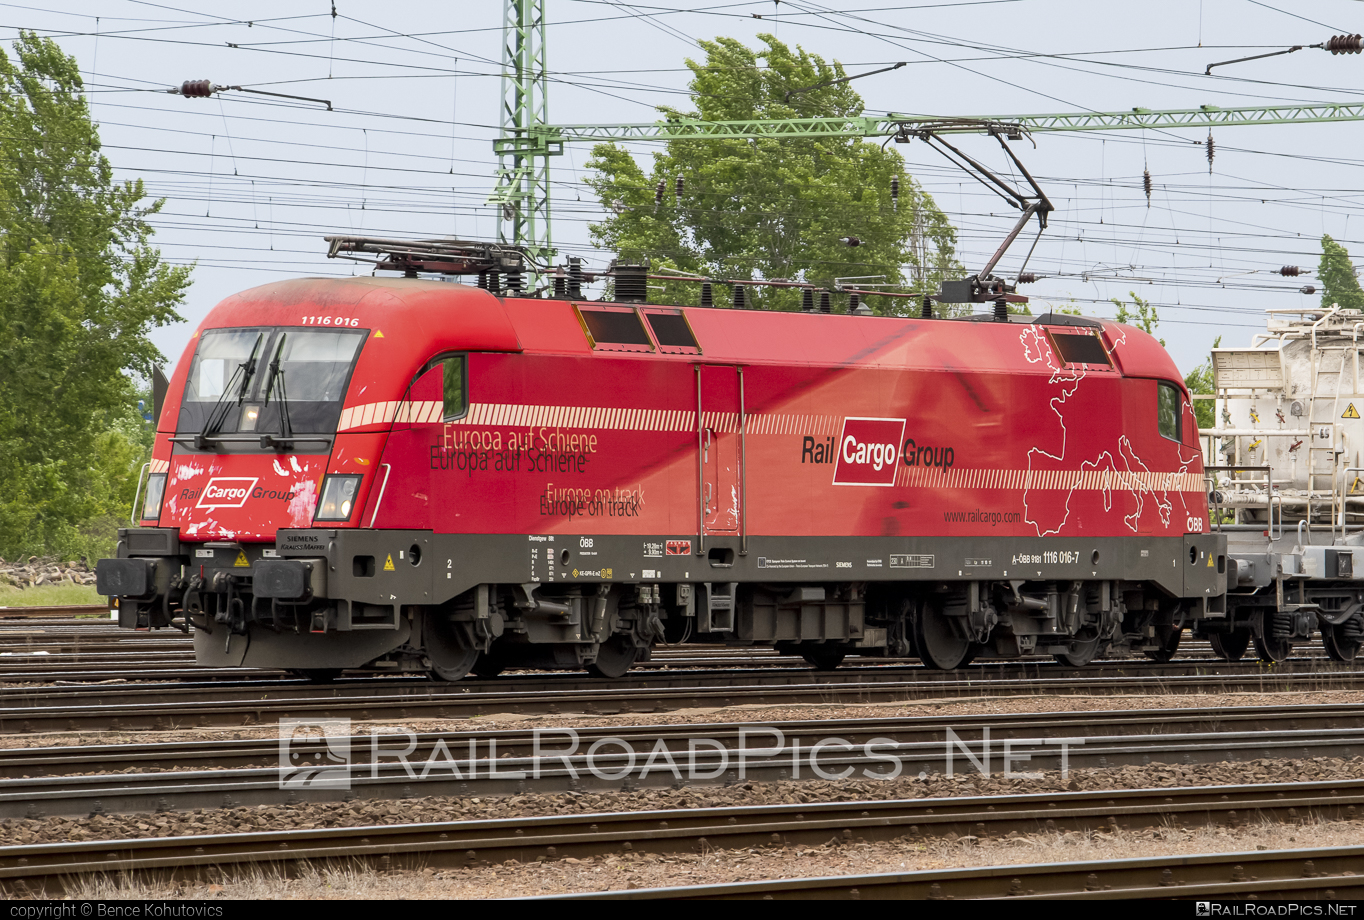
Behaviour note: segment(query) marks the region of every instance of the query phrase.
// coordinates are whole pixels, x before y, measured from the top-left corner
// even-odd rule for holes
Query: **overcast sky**
[[[497,213],[483,203],[492,188],[500,94],[501,2],[359,2],[319,0],[242,0],[223,8],[128,0],[59,0],[48,4],[0,3],[1,38],[29,28],[52,37],[79,60],[108,157],[120,178],[142,178],[150,196],[166,198],[155,237],[168,261],[197,264],[182,323],[156,331],[154,340],[174,363],[207,310],[228,294],[285,277],[363,271],[325,258],[327,233],[495,238]],[[596,0],[547,0],[550,121],[565,124],[653,121],[657,104],[687,107],[685,59],[704,57],[695,40],[729,35],[756,47],[763,31],[857,71],[907,61],[905,68],[854,82],[871,114],[892,111],[952,116],[1360,101],[1364,56],[1309,50],[1202,73],[1207,64],[1364,30],[1364,10],[1356,0],[1194,0],[1097,3],[1087,0],[972,0],[893,5],[883,0],[654,4]],[[1263,309],[1316,305],[1298,289],[1313,282],[1323,232],[1364,258],[1364,220],[1359,213],[1364,124],[1344,123],[1218,129],[1211,174],[1205,157],[1204,130],[1036,135],[1037,147],[1014,147],[1058,208],[1029,268],[1049,276],[1026,291],[1041,302],[1078,301],[1087,312],[1112,316],[1108,298],[1136,294],[1160,305],[1160,334],[1185,372],[1203,361],[1214,338],[1240,346],[1263,327]],[[917,143],[901,147],[916,177],[957,226],[966,267],[979,268],[1014,222],[997,199]],[[581,180],[589,149],[572,145],[553,164],[553,229],[557,247],[600,266],[612,256],[589,248],[587,227],[601,212]],[[205,100],[164,93],[189,78],[330,100],[333,107],[230,92]],[[967,138],[965,148],[1003,166],[989,138]],[[1009,274],[1027,249],[1019,244],[1000,267]],[[1287,263],[1308,271],[1296,280],[1273,273]],[[1141,186],[1144,167],[1155,183],[1149,206]]]

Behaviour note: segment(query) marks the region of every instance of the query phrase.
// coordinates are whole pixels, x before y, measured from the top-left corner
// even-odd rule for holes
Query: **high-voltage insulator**
[[[685,180],[683,176],[680,175],[675,178],[675,195],[679,198],[681,198],[683,194],[685,185]]]
[[[1305,285],[1300,289],[1300,293],[1306,295],[1312,295],[1316,293],[1316,288],[1312,285]]]
[[[814,289],[806,287],[802,291],[802,312],[809,313],[814,312],[815,306]]]
[[[180,90],[180,94],[186,97],[205,98],[211,96],[213,90],[211,81],[207,80],[193,80],[183,82]]]
[[[1149,209],[1152,190],[1152,180],[1148,169],[1143,171],[1143,187]]]
[[[1334,35],[1323,46],[1333,54],[1357,54],[1364,50],[1364,37],[1359,34],[1352,35]]]
[[[1299,276],[1301,269],[1297,266],[1287,265],[1280,268],[1278,272],[1281,276],[1288,277],[1295,277]]]
[[[662,203],[666,186],[665,181],[661,180],[657,184],[655,194],[655,203],[656,207]]]
[[[898,201],[900,189],[899,177],[892,177],[890,185],[890,191],[893,211],[898,211]]]
[[[1032,272],[1024,272],[1019,274],[1016,280],[1016,284],[1023,284],[1034,283],[1037,279],[1036,273]]]
[[[858,237],[852,236],[839,238],[839,241],[850,247],[856,247],[860,245],[862,241]]]
[[[931,295],[925,293],[922,298],[921,309],[921,318],[926,319],[933,318],[933,304]]]
[[[1212,173],[1212,166],[1215,154],[1215,146],[1213,136],[1209,133],[1206,143],[1206,155],[1209,166],[1209,173]]]

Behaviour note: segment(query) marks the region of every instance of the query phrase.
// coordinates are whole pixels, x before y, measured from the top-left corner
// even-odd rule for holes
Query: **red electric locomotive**
[[[957,668],[979,653],[1005,657],[1044,653],[1078,665],[1111,646],[1169,658],[1184,627],[1225,613],[1225,540],[1209,531],[1198,430],[1178,371],[1155,339],[1126,325],[1065,315],[948,320],[647,304],[640,270],[618,269],[613,302],[583,300],[574,277],[556,279],[554,296],[499,295],[495,279],[520,264],[499,247],[449,245],[441,258],[392,247],[384,267],[480,274],[482,288],[414,277],[290,280],[228,297],[206,318],[177,366],[165,400],[136,528],[121,530],[118,557],[98,563],[100,591],[119,597],[124,628],[193,627],[200,664],[283,668],[320,679],[347,669],[426,671],[446,680],[516,666],[581,668],[616,677],[664,637],[786,648],[824,668],[849,655],[915,655],[934,668]]]

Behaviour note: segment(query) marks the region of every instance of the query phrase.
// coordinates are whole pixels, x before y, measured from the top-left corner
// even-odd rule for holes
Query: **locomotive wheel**
[[[1260,660],[1266,662],[1279,662],[1288,658],[1292,650],[1292,644],[1288,639],[1273,637],[1271,631],[1272,611],[1265,610],[1259,615],[1257,626],[1253,635],[1253,643]]]
[[[836,669],[846,657],[846,650],[826,643],[820,643],[811,645],[803,645],[800,649],[800,656],[816,670],[829,671]]]
[[[1209,632],[1208,639],[1214,653],[1218,657],[1227,661],[1237,661],[1241,660],[1250,643],[1251,636],[1249,628],[1240,628],[1227,633]]]
[[[955,634],[946,615],[932,604],[925,603],[920,606],[914,618],[914,645],[921,662],[927,667],[940,670],[951,670],[967,665],[974,657],[975,650],[971,642]]]
[[[427,655],[431,663],[430,670],[432,678],[449,681],[458,681],[470,674],[480,655],[479,649],[467,641],[462,624],[456,624],[438,614],[432,614],[427,616],[425,643]]]
[[[1098,653],[1100,644],[1099,639],[1096,635],[1094,638],[1086,640],[1080,639],[1072,640],[1068,645],[1067,652],[1055,653],[1054,657],[1059,663],[1074,667],[1082,667],[1091,663]]]
[[[1156,631],[1156,638],[1159,644],[1158,648],[1144,651],[1144,655],[1150,659],[1160,663],[1166,663],[1173,659],[1177,652],[1183,632],[1182,628],[1178,629],[1172,626],[1157,626]]]
[[[294,669],[289,672],[298,677],[317,683],[330,683],[340,676],[342,669]]]
[[[587,666],[588,671],[594,676],[614,679],[623,676],[640,657],[642,650],[637,648],[627,636],[616,635],[601,644],[595,662]]]
[[[1332,660],[1347,662],[1355,661],[1361,646],[1359,639],[1350,640],[1343,636],[1344,626],[1324,625],[1322,631],[1323,644],[1328,655]]]
[[[481,653],[472,669],[474,674],[482,678],[494,678],[501,674],[507,667],[506,662],[488,653]]]

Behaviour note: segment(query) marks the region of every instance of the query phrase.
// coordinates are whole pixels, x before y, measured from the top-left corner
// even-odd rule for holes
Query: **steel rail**
[[[813,878],[549,896],[536,900],[594,900],[871,899],[994,899],[1027,900],[1078,899],[1093,900],[1246,897],[1303,900],[1355,899],[1364,894],[1364,876],[1358,869],[1364,859],[1364,846],[1226,853],[1066,863],[1031,864],[888,874]]]
[[[70,893],[72,880],[104,875],[145,883],[221,880],[264,866],[290,876],[311,864],[340,864],[368,869],[469,868],[515,859],[520,862],[629,853],[670,854],[741,848],[839,845],[849,842],[917,841],[945,837],[1001,837],[1009,834],[1216,825],[1231,827],[1267,821],[1291,824],[1358,819],[1364,804],[1364,780],[1149,789],[646,811],[118,840],[0,847],[0,894],[59,895]]]

